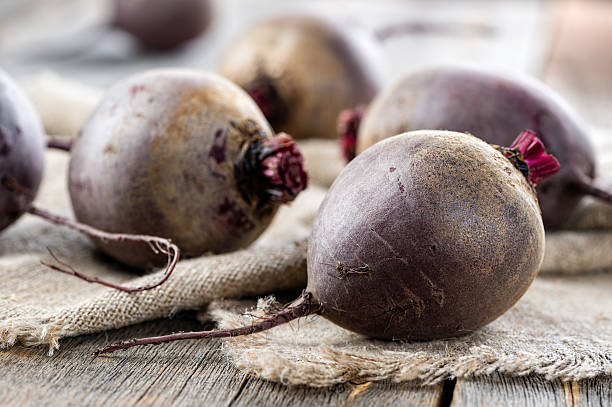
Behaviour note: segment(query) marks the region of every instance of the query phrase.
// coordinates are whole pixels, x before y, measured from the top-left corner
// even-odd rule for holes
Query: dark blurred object
[[[136,37],[146,47],[159,50],[167,50],[175,48],[195,38],[205,31],[212,19],[213,10],[210,0],[114,0],[114,14],[112,24],[116,27],[122,29]]]
[[[244,89],[253,97],[275,131],[285,131],[296,139],[313,138],[336,139],[336,118],[343,109],[369,103],[382,87],[385,68],[385,57],[378,41],[371,31],[351,20],[322,14],[291,14],[262,21],[245,30],[228,46],[220,64],[219,72]]]

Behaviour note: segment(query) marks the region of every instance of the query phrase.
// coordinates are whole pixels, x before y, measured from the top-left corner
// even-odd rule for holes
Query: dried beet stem
[[[27,212],[42,218],[53,223],[71,228],[92,237],[106,241],[114,241],[118,242],[125,241],[142,242],[147,244],[153,252],[168,255],[168,260],[165,272],[160,280],[152,284],[138,287],[127,287],[96,278],[89,277],[77,271],[66,263],[61,261],[49,250],[50,254],[62,267],[43,262],[43,264],[54,270],[68,274],[90,283],[95,283],[122,291],[127,292],[138,292],[153,289],[163,284],[170,276],[174,270],[180,258],[180,249],[168,239],[161,238],[156,236],[112,233],[106,232],[78,222],[51,213],[33,206],[30,206]]]
[[[94,356],[136,346],[149,345],[154,345],[181,340],[194,339],[219,338],[231,337],[247,335],[267,330],[286,323],[298,318],[317,313],[321,307],[317,300],[308,292],[304,292],[296,300],[279,312],[254,324],[233,329],[187,332],[180,332],[163,336],[143,338],[137,338],[126,341],[116,343],[99,349],[94,352]]]
[[[42,218],[52,223],[70,228],[92,237],[106,241],[130,241],[147,243],[153,252],[167,255],[168,259],[166,269],[161,279],[153,284],[137,287],[128,287],[103,280],[93,277],[89,277],[77,271],[70,265],[62,261],[48,248],[50,255],[60,266],[44,262],[41,263],[54,270],[68,274],[81,279],[87,282],[98,284],[126,292],[138,292],[153,289],[164,283],[170,276],[174,270],[180,258],[180,249],[168,239],[146,235],[124,234],[106,232],[70,219],[60,216],[31,205],[25,211],[31,214]],[[18,194],[29,197],[33,195],[28,189],[18,184],[16,180],[10,177],[4,176],[1,181],[2,185],[6,188]]]

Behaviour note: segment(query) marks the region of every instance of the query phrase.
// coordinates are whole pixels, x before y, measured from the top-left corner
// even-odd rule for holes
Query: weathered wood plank
[[[591,407],[612,405],[612,378],[604,377],[576,382],[563,382],[559,380],[549,381],[540,376],[533,375],[521,377],[512,377],[496,373],[494,375],[472,379],[459,379],[456,384],[451,407],[474,406],[492,406],[492,405],[525,407],[532,406],[572,406]]]
[[[137,348],[111,356],[94,359],[90,353],[103,344],[136,336],[163,334],[169,331],[203,329],[190,313],[182,313],[172,320],[159,320],[105,333],[74,338],[63,341],[61,351],[52,357],[47,357],[45,348],[33,348],[17,347],[0,352],[0,405],[7,406],[100,406],[111,405],[134,406],[159,405],[221,405],[250,406],[283,405],[301,406],[324,405],[382,406],[391,404],[405,406],[433,406],[438,404],[442,386],[419,388],[409,384],[396,384],[388,382],[340,385],[327,389],[319,389],[304,387],[289,387],[255,378],[237,370],[226,360],[220,350],[221,342],[217,340],[178,342],[157,347]]]

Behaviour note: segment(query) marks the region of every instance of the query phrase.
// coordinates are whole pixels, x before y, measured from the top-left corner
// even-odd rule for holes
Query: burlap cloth
[[[574,380],[612,373],[612,229],[612,208],[588,201],[572,223],[574,230],[547,234],[547,254],[541,273],[523,299],[501,318],[477,332],[461,338],[428,342],[393,343],[373,340],[345,331],[318,317],[312,317],[256,335],[224,341],[223,348],[235,365],[260,377],[285,383],[324,386],[351,380],[419,380],[423,383],[433,383],[449,376],[467,376],[498,371],[514,374],[539,373],[551,378]],[[72,231],[52,225],[28,215],[0,235],[0,347],[46,345],[51,353],[58,348],[60,338],[107,330],[170,315],[182,309],[197,309],[217,299],[256,296],[304,287],[306,278],[305,243],[310,224],[326,189],[313,185],[289,207],[283,209],[270,228],[253,247],[236,253],[183,260],[167,283],[154,291],[127,294],[84,282],[50,270],[39,263],[48,259],[47,246],[80,271],[136,286],[158,279],[160,272],[139,277],[99,254],[86,238]],[[58,152],[48,152],[45,179],[37,204],[68,216],[71,212],[65,186],[67,156]],[[328,164],[318,162],[316,157],[338,157],[335,145],[314,142],[304,147],[309,168],[313,168],[313,183],[328,184],[339,167],[336,161],[327,173],[322,170]],[[250,322],[253,318],[243,313],[245,305],[228,309],[228,303],[215,302],[209,313],[224,328]]]

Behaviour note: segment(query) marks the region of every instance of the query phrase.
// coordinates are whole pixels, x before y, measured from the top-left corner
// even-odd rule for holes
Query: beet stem
[[[50,148],[61,150],[69,152],[71,151],[73,143],[73,139],[57,138],[51,138],[47,139],[47,147]]]
[[[181,340],[232,337],[248,335],[267,330],[286,323],[298,318],[317,313],[321,308],[319,302],[315,300],[312,294],[305,291],[296,300],[279,312],[256,323],[250,325],[232,329],[188,332],[180,332],[168,335],[154,337],[140,338],[136,338],[106,346],[95,351],[94,356],[136,346],[147,345],[154,345]]]
[[[133,288],[120,285],[109,282],[96,278],[88,277],[76,271],[73,267],[62,261],[48,248],[50,254],[62,267],[41,262],[44,265],[54,270],[74,276],[90,283],[95,283],[126,292],[136,292],[148,290],[158,287],[166,281],[173,272],[180,258],[180,249],[168,239],[152,236],[144,235],[122,234],[106,232],[70,219],[53,214],[49,212],[30,205],[26,211],[31,214],[38,216],[54,224],[65,226],[78,231],[87,235],[93,237],[108,241],[130,241],[143,242],[149,245],[153,252],[158,253],[166,254],[168,258],[166,269],[163,276],[157,283]],[[34,194],[28,189],[19,184],[16,179],[5,175],[0,180],[0,184],[9,190],[34,200]]]
[[[62,266],[59,266],[43,262],[41,263],[54,270],[68,274],[83,280],[89,283],[94,283],[126,292],[136,292],[148,290],[155,288],[163,284],[170,276],[173,272],[180,258],[180,249],[168,239],[146,235],[123,234],[106,232],[70,219],[59,216],[38,208],[34,206],[30,206],[27,210],[28,213],[38,216],[52,223],[68,227],[90,236],[106,241],[124,241],[145,242],[156,253],[166,254],[168,258],[166,269],[161,279],[153,284],[137,287],[128,287],[110,282],[94,277],[89,277],[75,270],[73,267],[62,261],[48,248],[50,256]]]
[[[607,203],[612,204],[612,191],[604,187],[596,185],[593,180],[590,179],[584,176],[577,182],[579,187],[585,194],[590,195],[599,199]]]

